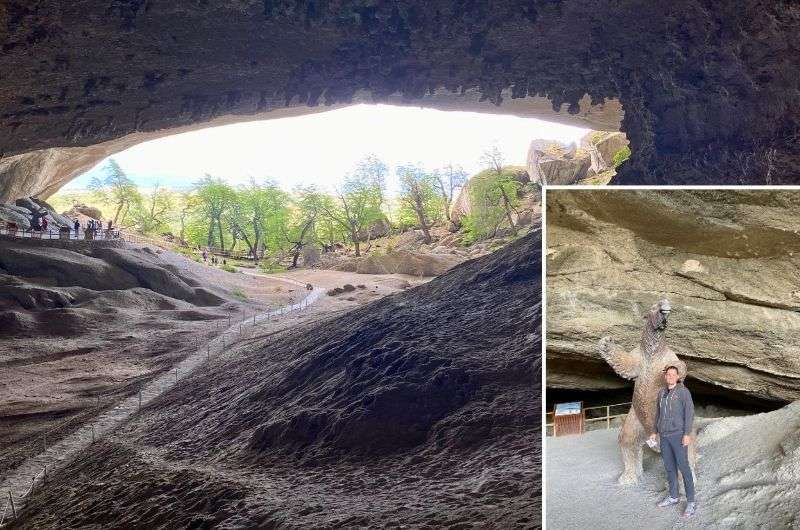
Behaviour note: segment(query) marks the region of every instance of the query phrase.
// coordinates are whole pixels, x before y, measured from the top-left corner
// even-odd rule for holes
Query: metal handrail
[[[589,407],[584,408],[583,412],[590,410],[605,409],[607,415],[590,418],[584,418],[584,422],[596,422],[605,420],[607,429],[611,428],[611,420],[617,418],[626,416],[627,413],[611,415],[609,410],[613,407],[624,406],[630,406],[633,402],[624,402],[626,403],[621,403]],[[554,411],[546,412],[545,429],[549,427],[554,427],[554,421],[549,423],[547,421],[547,417],[554,417]]]
[[[83,229],[75,230],[76,229],[43,230],[39,230],[19,228],[10,228],[6,227],[0,227],[0,235],[6,235],[22,239],[35,239],[62,240],[62,234],[68,234],[63,240],[113,240],[121,238],[119,229],[101,229],[89,230],[93,233],[91,238],[86,237],[87,230]]]

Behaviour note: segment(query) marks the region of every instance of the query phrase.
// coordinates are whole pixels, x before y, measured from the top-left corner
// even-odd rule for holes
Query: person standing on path
[[[660,436],[660,447],[669,485],[669,496],[657,504],[658,508],[678,504],[678,494],[677,471],[681,472],[687,499],[687,505],[684,512],[684,517],[691,517],[696,511],[695,491],[692,472],[688,458],[688,448],[693,427],[694,407],[690,391],[678,380],[678,369],[674,366],[670,366],[664,371],[667,388],[660,390],[658,395],[655,422],[657,432],[651,434],[650,440],[655,443],[657,435]]]

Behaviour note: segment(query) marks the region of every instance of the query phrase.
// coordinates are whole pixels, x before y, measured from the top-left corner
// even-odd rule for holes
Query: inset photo
[[[548,529],[789,528],[800,528],[800,209],[800,190],[792,189],[548,189],[545,209],[546,325],[545,514]]]

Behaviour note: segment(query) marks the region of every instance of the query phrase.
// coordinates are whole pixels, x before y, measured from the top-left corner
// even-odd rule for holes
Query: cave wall
[[[418,101],[439,91],[477,91],[486,102],[502,105],[516,98],[535,96],[547,98],[555,110],[580,113],[579,101],[586,95],[596,104],[615,97],[625,110],[621,128],[630,139],[634,156],[619,176],[618,182],[665,183],[706,182],[797,182],[798,124],[798,7],[789,2],[748,0],[655,2],[640,0],[363,1],[282,0],[76,1],[41,0],[32,2],[4,2],[0,7],[0,71],[0,154],[6,157],[54,147],[86,147],[131,135],[194,126],[225,117],[240,119],[287,107],[347,104],[365,93],[371,101]]]
[[[597,353],[597,341],[608,334],[629,351],[638,344],[643,325],[642,316],[660,298],[668,298],[673,306],[666,341],[688,365],[690,378],[719,389],[722,394],[747,396],[765,401],[782,402],[800,399],[800,288],[796,280],[800,269],[800,191],[666,190],[662,191],[622,190],[548,190],[546,214],[547,310],[547,387],[602,390],[627,386],[627,382],[614,374]]]

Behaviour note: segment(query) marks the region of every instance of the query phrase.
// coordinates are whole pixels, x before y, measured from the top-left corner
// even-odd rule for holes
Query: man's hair
[[[678,368],[673,365],[669,365],[671,366],[666,367],[664,371],[664,373],[665,373],[672,369],[676,371],[676,374],[679,374],[679,372]]]

